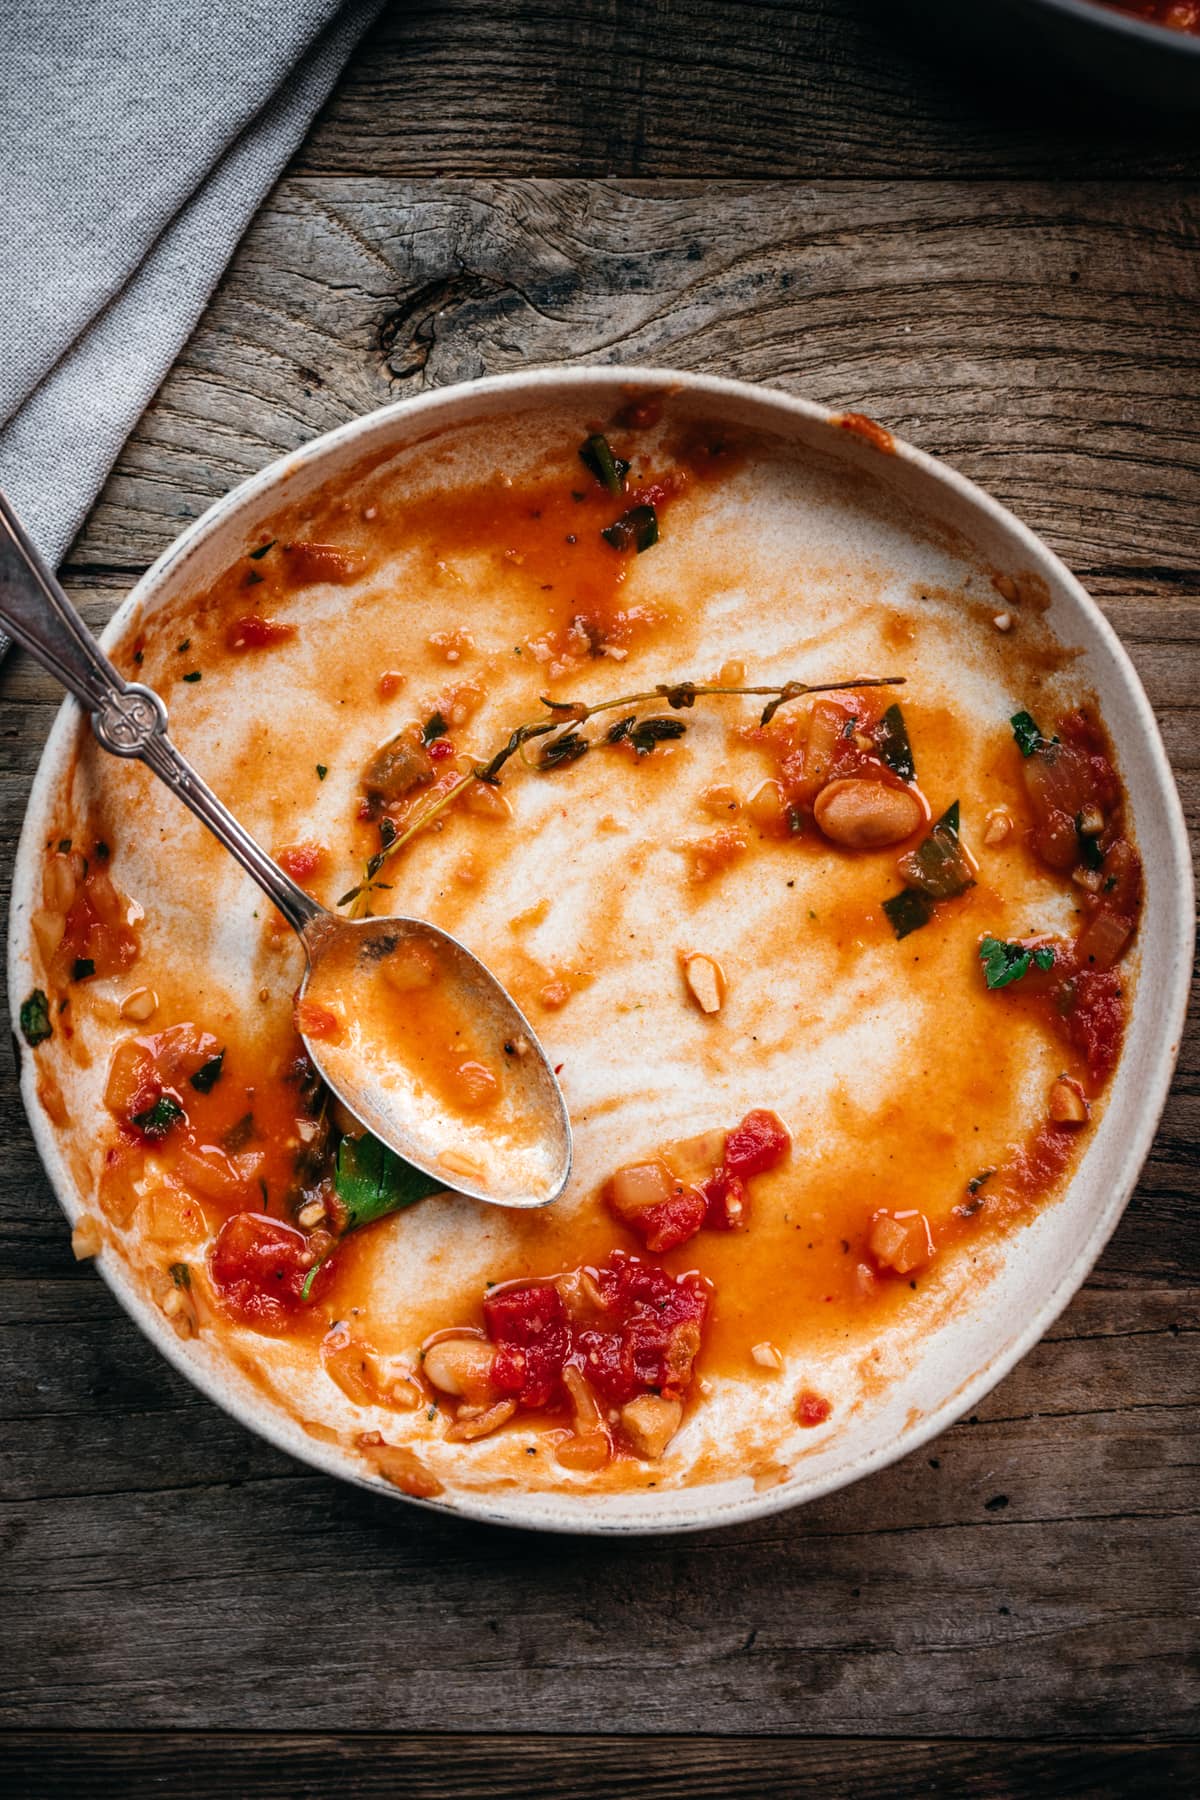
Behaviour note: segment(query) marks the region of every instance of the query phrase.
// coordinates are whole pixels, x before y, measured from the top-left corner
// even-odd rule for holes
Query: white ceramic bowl
[[[682,1488],[603,1494],[464,1491],[422,1504],[492,1521],[543,1529],[614,1534],[706,1528],[774,1512],[828,1493],[916,1449],[973,1406],[1043,1334],[1081,1285],[1121,1216],[1154,1136],[1177,1054],[1188,990],[1193,920],[1191,868],[1182,812],[1154,718],[1130,661],[1098,609],[1060,561],[1014,517],[965,479],[901,441],[889,457],[814,404],[750,385],[663,370],[608,367],[544,370],[469,383],[384,409],[333,431],[249,479],[188,528],[137,584],[104,635],[111,643],[163,601],[192,591],[229,564],[286,497],[292,501],[379,448],[418,442],[430,431],[545,403],[571,403],[584,416],[607,416],[630,387],[672,390],[723,423],[775,433],[797,448],[866,474],[995,568],[1032,570],[1050,593],[1050,622],[1062,642],[1079,648],[1079,684],[1094,690],[1115,745],[1147,877],[1135,1003],[1105,1111],[1063,1199],[1005,1241],[999,1271],[935,1331],[882,1397],[830,1439],[793,1459],[786,1478],[761,1489],[747,1476]],[[218,1404],[282,1449],[323,1471],[379,1489],[348,1453],[315,1439],[231,1373],[202,1338],[184,1344],[122,1266],[106,1253],[100,1269],[131,1317],[168,1360]],[[14,1010],[34,983],[28,917],[40,900],[41,850],[79,726],[78,708],[68,700],[55,721],[34,786],[15,866],[9,946],[9,986]],[[72,1223],[84,1209],[58,1136],[37,1100],[33,1054],[22,1050],[22,1091],[38,1147],[61,1205]]]

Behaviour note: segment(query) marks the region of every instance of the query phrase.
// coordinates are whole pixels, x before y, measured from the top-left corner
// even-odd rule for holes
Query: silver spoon
[[[561,1195],[571,1170],[572,1140],[568,1114],[555,1076],[529,1023],[501,984],[462,943],[430,922],[409,918],[344,920],[316,903],[271,859],[196,774],[167,735],[167,711],[160,697],[146,685],[125,682],[100,648],[0,494],[0,625],[83,703],[100,746],[118,757],[140,759],[199,818],[261,888],[300,937],[307,960],[299,995],[303,1040],[318,1071],[358,1121],[395,1153],[452,1189],[488,1203],[525,1209],[544,1206]],[[478,1065],[498,1086],[484,1107],[463,1110],[438,1095],[436,1044],[422,1029],[422,1009],[434,1005],[439,1025],[462,1026]],[[331,1021],[333,1036],[314,1035]]]

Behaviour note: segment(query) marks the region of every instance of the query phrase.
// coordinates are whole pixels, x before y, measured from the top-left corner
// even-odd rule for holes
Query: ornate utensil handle
[[[108,659],[27,536],[4,496],[0,493],[0,624],[87,708],[98,743],[113,755],[142,760],[217,837],[299,932],[324,912],[264,851],[195,772],[167,735],[167,711],[160,697],[146,685],[126,682]]]

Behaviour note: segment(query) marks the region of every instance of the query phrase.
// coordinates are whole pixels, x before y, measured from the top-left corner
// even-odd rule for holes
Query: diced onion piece
[[[620,1407],[620,1423],[636,1454],[644,1460],[655,1460],[661,1457],[678,1430],[682,1419],[682,1402],[676,1398],[660,1395],[644,1394]]]
[[[118,1117],[127,1118],[143,1098],[151,1105],[159,1087],[152,1057],[147,1049],[131,1038],[118,1045],[112,1054],[104,1095],[105,1105]]]
[[[988,813],[983,834],[983,843],[989,847],[994,847],[1006,841],[1011,835],[1013,828],[1013,819],[1003,808],[997,808]]]
[[[754,1345],[751,1350],[751,1356],[754,1362],[760,1366],[775,1371],[781,1371],[784,1366],[784,1360],[782,1355],[775,1345],[767,1341],[763,1341]]]
[[[898,1215],[880,1214],[873,1221],[868,1238],[868,1249],[880,1266],[890,1268],[899,1274],[906,1275],[930,1260],[935,1250],[925,1215],[916,1211],[908,1211]]]
[[[32,928],[44,961],[48,964],[61,944],[65,933],[66,921],[64,914],[56,910],[41,908],[34,912],[31,920]]]
[[[103,1241],[100,1225],[94,1216],[84,1213],[74,1226],[71,1236],[71,1249],[76,1260],[84,1260],[94,1258],[101,1250]]]
[[[1056,1080],[1050,1089],[1049,1108],[1050,1118],[1055,1123],[1068,1126],[1081,1126],[1087,1123],[1090,1115],[1089,1105],[1079,1084],[1070,1078],[1063,1076]]]
[[[712,1129],[689,1138],[675,1141],[664,1147],[663,1156],[671,1172],[682,1185],[697,1185],[711,1176],[723,1164],[727,1133],[721,1129]]]
[[[46,908],[65,914],[75,899],[81,875],[77,870],[71,854],[57,853],[48,859],[43,872],[43,898]]]
[[[1131,934],[1132,926],[1130,922],[1117,916],[1105,909],[1100,911],[1083,932],[1078,942],[1077,953],[1079,962],[1100,969],[1109,969],[1118,961]]]
[[[582,1436],[573,1435],[554,1447],[555,1460],[565,1468],[583,1472],[591,1472],[605,1466],[611,1458],[612,1452],[611,1442],[606,1433],[592,1433]]]
[[[138,1023],[145,1023],[153,1016],[158,1006],[158,996],[151,987],[141,987],[132,991],[121,1003],[120,1012],[123,1018]]]
[[[676,1191],[676,1185],[664,1163],[657,1159],[619,1168],[608,1183],[608,1197],[613,1208],[621,1218],[630,1219],[669,1200]]]
[[[488,783],[476,781],[468,788],[462,803],[467,811],[479,817],[504,820],[512,817],[512,807],[507,798]]]
[[[395,949],[383,959],[380,967],[383,978],[396,992],[408,992],[432,986],[439,972],[436,954],[431,945],[416,939],[400,939]]]
[[[508,1398],[497,1401],[480,1413],[460,1413],[445,1435],[449,1440],[471,1442],[488,1435],[510,1420],[516,1411],[517,1403],[515,1399]]]
[[[716,1014],[723,1004],[726,984],[723,969],[714,959],[702,953],[688,953],[680,957],[687,987],[700,1010],[707,1015]]]
[[[766,779],[747,798],[745,809],[756,825],[768,830],[780,828],[787,821],[787,805],[781,784],[772,779]]]

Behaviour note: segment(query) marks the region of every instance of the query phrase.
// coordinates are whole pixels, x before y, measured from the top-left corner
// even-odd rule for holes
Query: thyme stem
[[[413,815],[399,833],[367,862],[363,881],[340,898],[337,905],[353,905],[353,916],[360,917],[375,876],[388,860],[445,811],[475,779],[498,787],[500,770],[529,740],[557,733],[568,734],[597,714],[663,700],[674,710],[692,707],[699,696],[749,696],[769,698],[759,721],[765,726],[783,704],[806,695],[904,684],[904,676],[858,678],[829,683],[807,684],[793,680],[781,685],[728,685],[685,682],[657,684],[652,690],[644,690],[591,704],[575,701],[555,701],[542,694],[541,702],[555,717],[527,722],[514,729],[504,745],[485,766],[476,766]]]

